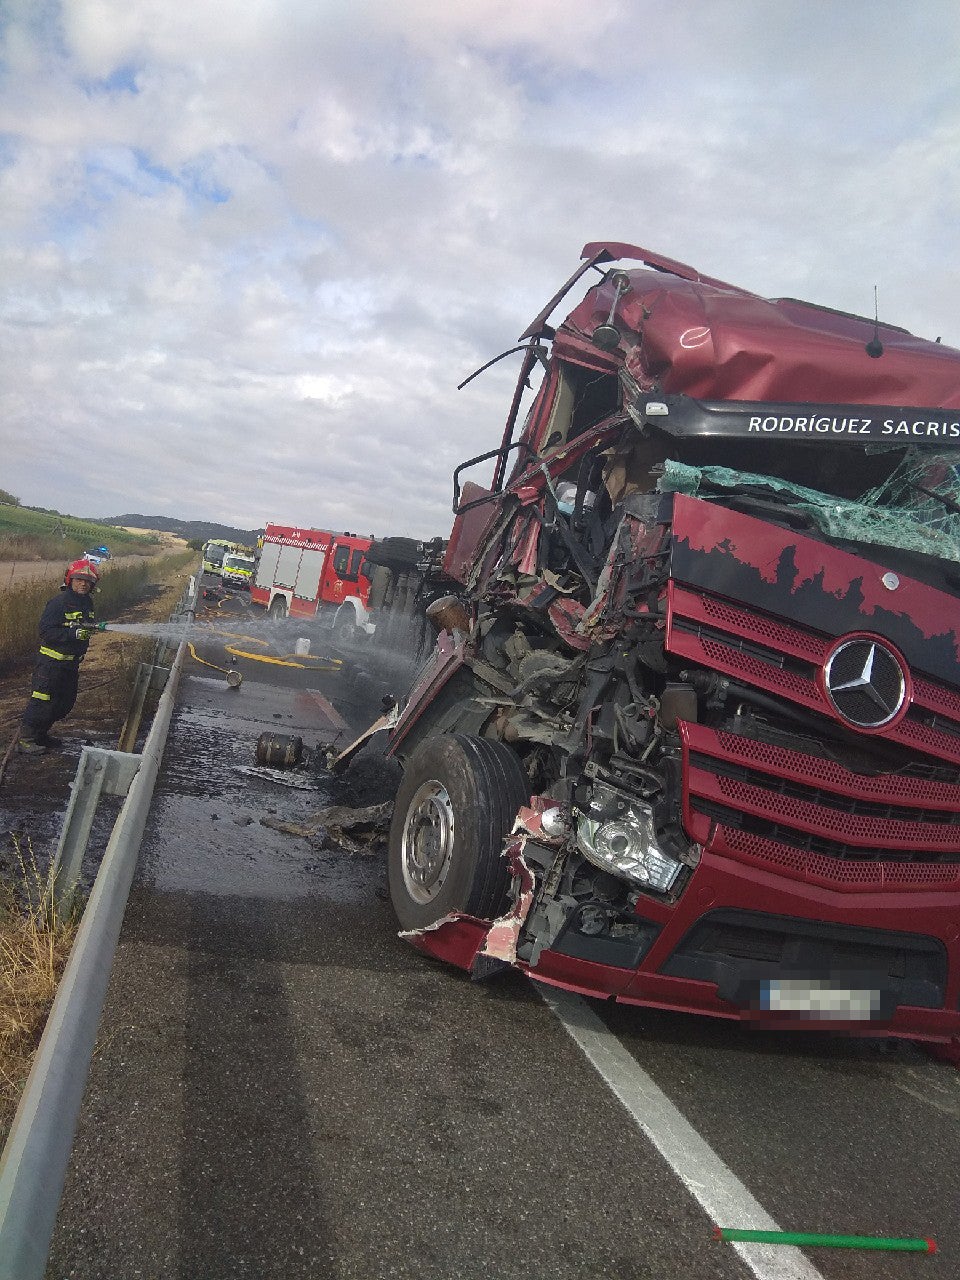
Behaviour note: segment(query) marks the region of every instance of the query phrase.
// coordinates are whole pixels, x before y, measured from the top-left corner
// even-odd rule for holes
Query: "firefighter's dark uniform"
[[[32,692],[22,719],[22,741],[43,743],[52,725],[69,714],[75,704],[78,688],[79,664],[87,652],[88,639],[77,639],[76,627],[92,629],[95,625],[94,608],[89,595],[79,595],[69,588],[62,588],[59,594],[48,602],[42,613],[39,626],[40,649],[33,677]]]

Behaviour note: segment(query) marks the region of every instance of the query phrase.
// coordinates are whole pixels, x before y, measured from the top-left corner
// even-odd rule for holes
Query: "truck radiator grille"
[[[684,770],[684,822],[689,835],[709,850],[803,880],[852,891],[960,888],[960,693],[921,676],[914,677],[909,713],[886,730],[860,735],[838,721],[821,689],[819,675],[834,638],[744,610],[703,593],[672,585],[667,640],[668,652],[759,691],[766,699],[769,742],[688,722],[680,724]],[[792,705],[811,725],[804,739],[789,713]],[[831,756],[852,760],[858,773]],[[773,709],[778,702],[785,707],[779,722]]]
[[[857,775],[838,763],[697,724],[680,723],[684,760],[684,819],[688,834],[709,849],[754,864],[773,864],[782,873],[839,888],[860,889],[960,887],[960,784],[895,774]]]
[[[772,865],[799,878],[836,887],[844,885],[860,890],[960,887],[960,867],[954,863],[937,864],[882,861],[883,851],[876,851],[879,859],[871,861],[846,861],[834,856],[807,850],[766,837],[734,828],[718,827],[717,844],[742,861],[763,865]]]
[[[690,762],[690,788],[702,798],[755,818],[848,844],[854,851],[858,845],[894,849],[910,846],[960,857],[960,813],[904,805],[871,802],[778,778],[749,775],[750,780],[729,776],[727,763],[692,754]]]
[[[836,733],[841,724],[820,687],[819,675],[835,638],[751,613],[702,592],[690,590],[671,583],[666,648],[672,655],[721,674],[824,719],[824,734]],[[875,735],[885,743],[903,748],[905,760],[917,752],[960,766],[960,692],[924,678],[914,678],[912,701],[905,716]]]

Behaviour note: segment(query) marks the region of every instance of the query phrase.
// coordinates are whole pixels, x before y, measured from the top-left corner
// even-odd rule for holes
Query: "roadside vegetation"
[[[5,1138],[20,1098],[45,1021],[74,938],[78,921],[73,917],[60,917],[29,849],[14,841],[20,864],[21,879],[14,884],[0,882],[0,1142]]]
[[[63,559],[68,562],[94,546],[107,545],[114,554],[132,553],[151,550],[157,540],[146,535],[130,533],[123,529],[65,515],[52,510],[22,507],[12,495],[0,489],[0,561]]]
[[[0,613],[0,673],[18,660],[31,654],[37,642],[37,624],[44,605],[55,592],[56,586],[49,581],[32,580],[3,591]],[[193,552],[183,551],[159,559],[147,560],[121,567],[111,567],[108,562],[101,566],[101,578],[94,596],[94,607],[98,620],[110,622],[124,608],[141,599],[148,582],[185,568],[196,560]]]

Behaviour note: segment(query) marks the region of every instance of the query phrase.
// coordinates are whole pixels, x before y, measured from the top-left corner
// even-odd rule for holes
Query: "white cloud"
[[[0,404],[4,486],[27,501],[81,514],[158,513],[257,525],[267,518],[432,535],[449,527],[450,473],[459,460],[497,445],[517,364],[506,359],[460,393],[456,383],[512,342],[574,266],[584,241],[607,238],[639,242],[765,294],[797,294],[844,309],[869,310],[877,282],[883,317],[960,345],[956,316],[959,96],[956,91],[960,15],[952,4],[767,0],[477,0],[466,6],[439,0],[249,0],[226,7],[206,0],[178,7],[163,0],[7,0],[0,94]]]

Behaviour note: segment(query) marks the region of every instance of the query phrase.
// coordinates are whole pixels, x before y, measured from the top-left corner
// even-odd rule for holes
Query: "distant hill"
[[[101,520],[101,524],[116,527],[127,527],[151,529],[174,534],[188,541],[195,540],[224,539],[254,547],[262,530],[245,530],[205,521],[188,521],[162,516],[153,516],[138,514],[125,514]]]

